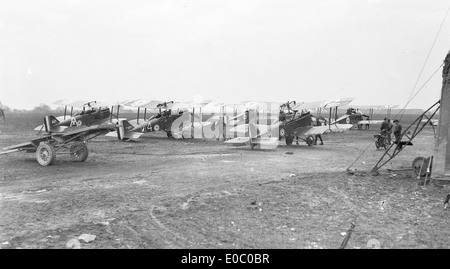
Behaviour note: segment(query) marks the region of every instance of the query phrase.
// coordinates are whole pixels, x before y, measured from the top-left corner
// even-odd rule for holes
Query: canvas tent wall
[[[442,90],[441,91],[440,107],[437,132],[435,144],[435,150],[433,162],[433,167],[432,171],[433,177],[438,178],[445,180],[450,180],[450,145],[448,142],[450,138],[450,76],[449,72],[450,66],[450,51],[449,51],[444,61]]]

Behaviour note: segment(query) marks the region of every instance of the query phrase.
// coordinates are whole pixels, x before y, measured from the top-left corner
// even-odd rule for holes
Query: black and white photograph
[[[450,249],[450,87],[450,2],[417,0],[150,0],[0,0],[0,249],[99,249],[182,250],[172,253],[170,259],[175,265],[192,264],[207,266],[232,264],[273,265],[281,261],[272,250],[341,249]]]

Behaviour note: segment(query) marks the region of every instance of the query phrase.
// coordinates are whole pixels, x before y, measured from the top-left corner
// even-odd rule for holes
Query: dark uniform
[[[398,120],[394,120],[395,125],[396,123],[394,130],[395,141],[394,143],[398,144],[401,148],[401,139],[402,129],[402,125],[400,124]]]
[[[384,118],[384,121],[382,123],[380,129],[382,137],[383,135],[387,140],[388,134],[388,130],[389,126],[388,119],[386,118]]]
[[[391,144],[391,137],[393,125],[390,121],[390,119],[388,119],[387,130],[387,139],[389,144]]]

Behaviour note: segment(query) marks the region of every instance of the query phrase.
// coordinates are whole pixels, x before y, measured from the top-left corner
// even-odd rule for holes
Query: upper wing
[[[305,110],[321,108],[326,108],[344,106],[349,104],[355,98],[342,98],[344,99],[324,100],[320,101],[304,102],[298,103],[291,108],[294,110]]]
[[[248,101],[240,104],[242,106],[246,109],[252,109],[268,111],[279,111],[280,107],[283,103],[277,102],[266,102],[252,101]]]
[[[337,107],[345,106],[347,105],[355,99],[353,98],[345,98],[341,99],[338,99],[327,101],[324,107],[324,108]]]
[[[375,109],[373,110],[391,109],[398,107],[398,105],[389,104],[387,105],[351,105],[353,106],[346,105],[342,107],[345,108],[356,108],[360,110]]]
[[[119,106],[123,106],[130,101],[125,100],[122,100],[120,101],[106,101],[96,102],[96,103],[91,105],[91,106],[98,107],[106,107]]]
[[[88,101],[82,100],[62,99],[54,102],[54,104],[58,105],[67,106],[78,108],[82,108]]]
[[[164,103],[161,101],[155,100],[137,99],[138,100],[134,100],[123,103],[124,106],[136,107],[143,108],[152,109],[156,110],[157,109],[159,104]]]

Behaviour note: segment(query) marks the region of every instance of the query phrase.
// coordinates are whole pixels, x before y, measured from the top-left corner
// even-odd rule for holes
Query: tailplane
[[[132,131],[134,128],[134,126],[124,119],[119,119],[117,123],[116,130],[117,137],[118,139],[123,141],[132,140],[138,139],[143,133],[139,132],[136,132]],[[115,136],[114,132],[111,132],[106,135],[108,136]]]
[[[61,122],[58,119],[53,116],[45,116],[44,121],[44,127],[46,132],[48,133],[57,132],[61,132],[68,127],[57,125]]]

